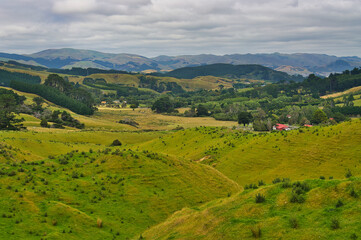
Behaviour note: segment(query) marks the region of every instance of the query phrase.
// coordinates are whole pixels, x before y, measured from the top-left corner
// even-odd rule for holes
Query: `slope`
[[[348,180],[308,180],[304,182],[291,184],[280,183],[264,187],[257,190],[248,190],[228,198],[205,204],[198,208],[184,209],[174,214],[164,222],[148,230],[142,234],[143,239],[185,239],[189,240],[202,239],[253,239],[257,238],[272,239],[356,239],[360,237],[361,227],[361,202],[358,197],[361,193],[361,178],[356,178]],[[264,202],[256,203],[257,193],[266,198]],[[294,202],[293,196],[302,196],[303,202]],[[299,195],[295,192],[304,191]]]
[[[360,119],[332,126],[307,128],[286,132],[277,132],[261,134],[254,134],[237,130],[203,127],[180,131],[172,135],[167,135],[141,145],[141,149],[147,149],[173,155],[194,161],[201,159],[203,164],[211,165],[231,179],[242,185],[253,183],[263,180],[269,182],[277,177],[286,177],[298,180],[312,178],[317,178],[321,175],[339,178],[343,176],[347,169],[351,169],[357,175],[361,175],[361,169],[359,156],[361,155],[361,123]]]
[[[2,215],[0,220],[1,239],[69,239],[127,239],[166,219],[170,214],[184,207],[190,207],[240,191],[238,185],[208,166],[178,160],[150,152],[137,152],[116,147],[112,147],[98,152],[82,152],[72,151],[66,154],[43,161],[30,162],[26,161],[9,161],[2,163],[2,168],[0,172],[0,211]]]

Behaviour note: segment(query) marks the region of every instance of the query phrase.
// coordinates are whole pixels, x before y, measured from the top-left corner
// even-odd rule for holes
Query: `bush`
[[[271,182],[274,184],[281,182],[281,179],[280,178],[276,178]]]
[[[355,198],[359,197],[358,196],[358,195],[354,189],[351,189],[350,193],[350,197],[351,196]]]
[[[290,188],[292,186],[290,182],[289,181],[285,181],[281,184],[281,188]]]
[[[117,138],[116,141],[115,139],[111,145],[112,146],[121,146],[122,144]]]
[[[258,183],[258,186],[262,186],[266,184],[262,181],[264,180],[260,180]]]
[[[299,224],[297,218],[293,217],[292,216],[289,220],[291,227],[295,229],[299,227]]]
[[[358,237],[354,232],[352,235],[351,233],[350,239],[353,240],[357,240],[358,238]]]
[[[49,125],[46,119],[42,119],[40,123],[40,126],[46,128],[50,127],[49,126]]]
[[[325,180],[325,177],[324,176],[320,176],[321,181],[322,180]]]
[[[73,172],[72,173],[72,178],[79,178],[79,173],[75,171]]]
[[[338,208],[343,206],[345,204],[339,199],[336,204],[335,207]]]
[[[257,203],[261,203],[265,201],[265,196],[259,193],[258,193],[255,198],[255,202]]]
[[[291,196],[290,201],[292,203],[302,203],[306,200],[305,199],[303,196],[293,192]]]
[[[331,224],[331,229],[335,230],[340,228],[340,223],[338,219],[332,219]]]
[[[352,177],[352,173],[351,172],[349,168],[345,175],[346,178],[348,178]]]

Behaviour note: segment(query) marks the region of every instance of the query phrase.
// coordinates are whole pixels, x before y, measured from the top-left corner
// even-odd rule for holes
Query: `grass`
[[[325,181],[317,180],[306,181],[313,187],[307,194],[305,202],[301,204],[288,202],[288,196],[292,193],[290,189],[281,188],[280,184],[270,185],[257,190],[250,190],[226,199],[216,200],[202,206],[197,209],[184,209],[177,212],[164,222],[146,231],[141,235],[146,239],[186,239],[249,239],[261,237],[267,239],[349,239],[352,235],[361,232],[360,212],[361,202],[350,197],[348,191],[351,186],[357,186],[357,191],[361,191],[361,178],[349,180],[329,180]],[[267,201],[261,204],[254,203],[254,199],[257,194],[266,194]],[[335,208],[335,197],[344,197],[345,205],[341,208]]]
[[[253,183],[263,180],[267,183],[278,177],[296,179],[319,178],[319,176],[343,178],[348,168],[352,169],[353,175],[361,175],[360,159],[361,131],[360,127],[361,123],[359,119],[334,126],[306,128],[302,131],[278,132],[262,134],[254,134],[226,128],[220,128],[202,127],[180,131],[143,144],[140,148],[156,151],[194,161],[206,158],[202,163],[212,166],[233,180],[242,185]]]
[[[333,98],[340,97],[340,96],[352,93],[357,92],[361,90],[361,86],[357,86],[359,87],[356,87],[346,90],[342,92],[335,93],[327,95],[321,96],[321,98],[325,99],[329,98]]]
[[[237,126],[236,122],[217,121],[212,118],[190,118],[157,114],[146,108],[132,109],[101,108],[92,116],[71,115],[87,126],[82,130],[70,128],[63,129],[43,128],[39,126],[40,120],[32,116],[22,114],[27,131],[0,131],[0,239],[134,239],[194,239],[357,239],[360,231],[361,161],[361,120],[357,119],[337,125],[307,128],[285,132],[262,133],[258,134]],[[117,123],[121,119],[131,119],[140,124],[138,128]],[[46,101],[45,106],[53,110],[67,110]],[[27,97],[26,103],[31,104],[36,95],[17,92]],[[116,138],[121,142],[121,146],[109,147]],[[203,81],[198,79],[191,87],[195,87]]]
[[[44,131],[25,131],[20,132],[14,131],[0,131],[0,142],[22,150],[18,152],[19,157],[14,159],[20,161],[24,159],[30,161],[46,159],[50,155],[57,155],[66,153],[74,150],[83,151],[89,151],[90,148],[96,151],[110,146],[114,139],[118,139],[122,142],[123,147],[127,147],[154,139],[164,135],[164,132],[115,132],[93,131],[78,131],[59,129],[44,129]]]
[[[111,238],[124,239],[137,235],[149,227],[162,221],[175,211],[185,207],[195,206],[213,199],[226,196],[230,193],[236,193],[240,189],[238,185],[217,171],[207,166],[179,160],[148,152],[137,152],[114,147],[108,150],[83,153],[73,151],[48,160],[31,162],[27,161],[15,163],[10,161],[2,164],[0,179],[0,212],[3,216],[0,221],[1,238],[6,239],[38,239],[42,237],[48,239],[107,239]]]

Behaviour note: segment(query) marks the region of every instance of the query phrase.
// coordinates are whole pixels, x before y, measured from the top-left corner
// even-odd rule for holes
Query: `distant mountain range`
[[[32,54],[25,55],[0,53],[0,60],[15,60],[23,63],[42,66],[49,68],[58,68],[69,69],[73,67],[109,69],[138,72],[143,71],[151,72],[154,71],[169,71],[180,68],[187,67],[192,67],[220,63],[224,63],[236,65],[247,64],[259,64],[280,71],[295,75],[298,74],[305,76],[311,73],[322,75],[330,75],[328,73],[339,72],[361,66],[361,58],[355,56],[351,57],[339,57],[322,54],[308,54],[304,53],[286,54],[277,53],[267,54],[236,54],[220,56],[207,54],[195,55],[169,56],[160,56],[152,58],[131,54],[117,54],[105,53],[88,50],[82,50],[67,48],[61,49],[51,49]]]

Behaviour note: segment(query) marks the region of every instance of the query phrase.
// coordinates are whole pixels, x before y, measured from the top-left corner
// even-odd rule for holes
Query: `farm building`
[[[275,124],[277,125],[273,126],[273,130],[283,131],[286,130],[290,130],[289,126],[282,124]]]

